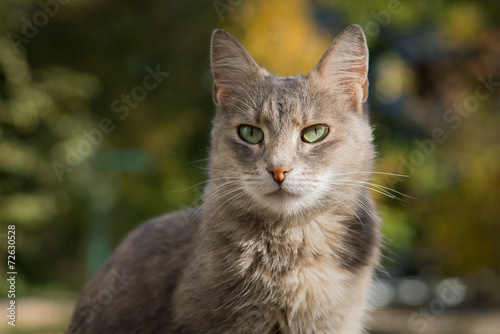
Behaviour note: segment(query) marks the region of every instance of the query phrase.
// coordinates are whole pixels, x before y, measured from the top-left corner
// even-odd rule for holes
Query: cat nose
[[[269,166],[267,170],[272,174],[276,182],[281,183],[285,178],[285,173],[289,172],[290,170],[288,167],[284,166]]]

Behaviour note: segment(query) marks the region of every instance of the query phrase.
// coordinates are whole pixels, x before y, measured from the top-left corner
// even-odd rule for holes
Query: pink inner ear
[[[227,95],[227,91],[222,88],[215,82],[214,84],[213,95],[214,103],[219,106],[222,104]]]
[[[366,76],[367,74],[367,66],[365,63],[366,59],[361,49],[360,52],[356,53],[356,60],[353,64],[352,68],[352,72],[356,74],[356,79],[352,78],[350,84],[354,86],[354,94],[357,100],[361,101],[361,103],[366,102],[368,95],[368,90],[369,82]]]
[[[368,95],[368,81],[367,77],[368,65],[368,51],[364,34],[359,26],[350,26],[343,31],[333,42],[322,57],[313,71],[313,80],[317,80],[318,84],[336,93],[345,94],[357,105],[366,102]]]
[[[348,90],[352,92],[353,99],[356,104],[358,103],[362,103],[366,102],[368,95],[368,86],[369,84],[367,78],[362,84],[358,83],[353,84]]]
[[[366,102],[368,95],[368,91],[369,83],[368,79],[365,79],[365,80],[361,87],[362,89],[362,102]]]
[[[352,73],[355,73],[355,76],[348,78],[343,84],[346,93],[352,94],[352,96],[356,103],[365,103],[368,97],[368,92],[369,82],[366,76],[366,72],[367,70],[365,65],[361,62],[355,66],[351,69]]]
[[[217,106],[219,104],[219,100],[218,95],[219,87],[216,82],[215,84],[214,82],[213,91],[213,96],[214,102]]]

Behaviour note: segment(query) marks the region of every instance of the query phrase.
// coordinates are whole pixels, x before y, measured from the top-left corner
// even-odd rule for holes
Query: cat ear
[[[359,25],[351,25],[342,31],[331,44],[311,73],[310,78],[318,84],[331,91],[341,94],[348,94],[352,102],[358,107],[367,100],[368,94],[368,80],[367,76],[368,68],[368,50],[365,35],[362,29]]]
[[[214,79],[214,88],[213,95],[215,104],[220,105],[228,94],[236,89],[240,88],[249,79],[258,75],[260,68],[245,49],[237,40],[224,30],[218,29],[212,33],[211,48],[211,66]]]

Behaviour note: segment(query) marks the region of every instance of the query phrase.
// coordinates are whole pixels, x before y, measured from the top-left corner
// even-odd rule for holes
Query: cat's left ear
[[[214,78],[214,90],[213,95],[215,104],[220,106],[226,97],[239,89],[244,89],[244,84],[260,75],[260,68],[258,65],[240,43],[235,38],[225,31],[221,29],[217,29],[212,33],[211,50],[211,65]]]
[[[331,44],[314,69],[310,72],[310,78],[313,82],[326,89],[338,94],[347,94],[348,99],[352,101],[358,107],[367,100],[368,94],[368,80],[367,76],[368,68],[368,50],[365,35],[362,29],[359,25],[351,25],[342,31]]]

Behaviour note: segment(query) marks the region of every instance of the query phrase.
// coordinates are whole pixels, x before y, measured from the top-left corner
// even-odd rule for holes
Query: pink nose
[[[285,178],[285,173],[289,172],[290,170],[288,167],[284,166],[270,166],[268,169],[269,172],[272,173],[274,178],[276,182],[281,183]]]

